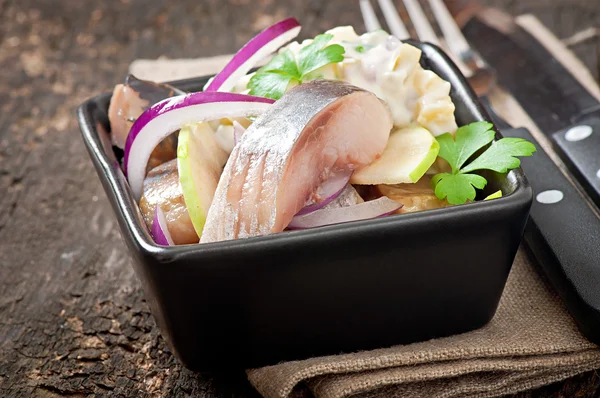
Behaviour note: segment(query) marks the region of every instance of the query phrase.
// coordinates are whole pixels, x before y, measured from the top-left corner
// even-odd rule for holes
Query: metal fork
[[[489,107],[487,96],[496,84],[496,73],[468,43],[454,19],[442,0],[428,0],[438,25],[444,36],[444,41],[440,40],[417,0],[403,0],[405,6],[419,39],[425,42],[429,42],[444,48],[466,76],[469,83],[480,98]],[[409,37],[408,31],[391,0],[378,0],[381,9],[391,33],[402,40]],[[360,7],[367,30],[371,31],[380,28],[379,22],[369,0],[360,0]]]

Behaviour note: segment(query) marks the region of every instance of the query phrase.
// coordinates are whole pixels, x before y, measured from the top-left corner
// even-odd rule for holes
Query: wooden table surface
[[[190,372],[178,365],[157,330],[145,302],[113,214],[81,140],[74,111],[85,98],[110,89],[124,78],[129,63],[137,58],[178,57],[200,57],[233,52],[255,33],[278,19],[293,15],[304,24],[304,35],[312,36],[334,25],[351,24],[363,29],[357,1],[345,0],[276,1],[272,0],[205,0],[166,2],[155,0],[86,1],[72,0],[0,0],[0,153],[0,397],[44,396],[171,396],[248,397],[257,396],[243,374],[207,375]],[[514,14],[531,11],[562,39],[588,26],[600,27],[599,0],[486,0]],[[600,392],[600,378],[592,372],[534,391],[518,395],[522,397],[595,396]],[[598,40],[591,40],[573,48],[598,78]]]

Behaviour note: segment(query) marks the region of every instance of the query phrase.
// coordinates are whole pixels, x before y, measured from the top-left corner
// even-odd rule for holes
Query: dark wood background
[[[82,1],[78,0],[0,0],[0,209],[0,396],[165,396],[248,397],[256,395],[242,374],[206,375],[191,373],[178,365],[161,338],[150,315],[111,210],[81,140],[75,118],[75,109],[84,99],[107,90],[123,79],[130,62],[137,58],[176,57],[198,57],[234,52],[257,31],[286,16],[295,16],[304,24],[304,36],[311,36],[335,25],[352,24],[363,30],[357,1],[347,0],[276,1],[272,0],[189,1],[127,0]],[[562,39],[588,26],[600,26],[599,0],[486,0],[514,14],[533,12]],[[600,393],[600,378],[594,371],[518,397],[592,397]],[[598,78],[598,40],[591,40],[573,48]]]

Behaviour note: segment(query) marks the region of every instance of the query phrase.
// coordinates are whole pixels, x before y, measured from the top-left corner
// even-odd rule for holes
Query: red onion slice
[[[157,204],[154,216],[151,230],[151,234],[155,242],[160,245],[166,246],[170,246],[174,245],[172,238],[168,229],[166,219],[164,213],[161,208]]]
[[[246,129],[239,123],[238,122],[234,120],[233,123],[233,131],[234,141],[234,145],[237,145]]]
[[[159,102],[148,109],[136,120],[130,131],[125,145],[123,166],[135,199],[139,201],[142,194],[143,181],[146,173],[146,166],[153,149],[167,136],[180,128],[185,124],[226,118],[243,117],[262,114],[274,101],[268,98],[256,97],[242,94],[215,92],[198,92],[169,98]]]
[[[257,35],[241,48],[224,68],[213,79],[206,88],[205,91],[230,91],[238,80],[245,75],[262,59],[270,55],[287,43],[295,38],[299,34],[301,27],[298,21],[293,18],[288,18],[273,25],[263,31]]]
[[[355,205],[360,203],[364,203],[364,201],[357,191],[351,184],[347,184],[341,192],[335,199],[322,208],[325,209],[334,208],[347,207]]]
[[[352,171],[345,171],[343,172],[334,174],[334,175],[322,183],[316,194],[320,200],[307,202],[307,205],[295,215],[298,216],[310,213],[322,208],[337,198],[347,185],[351,175],[352,175]]]
[[[288,227],[290,229],[304,229],[347,222],[361,220],[370,219],[391,214],[402,207],[403,205],[385,196],[374,200],[346,207],[320,209],[308,214],[294,217]]]

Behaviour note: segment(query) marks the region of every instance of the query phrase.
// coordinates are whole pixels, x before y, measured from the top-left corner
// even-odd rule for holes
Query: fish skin
[[[249,127],[233,150],[220,179],[207,219],[201,239],[201,243],[242,238],[281,232],[330,174],[346,169],[355,170],[368,164],[380,156],[386,145],[392,125],[391,114],[386,105],[372,93],[341,81],[318,80],[300,85],[289,91]]]
[[[127,136],[134,122],[143,112],[149,105],[148,101],[141,98],[139,94],[129,87],[123,84],[117,84],[114,89],[109,106],[108,113],[111,129],[111,140],[113,145],[120,148],[124,148]]]
[[[166,98],[185,93],[167,84],[138,79],[132,75],[128,75],[124,84],[115,85],[109,105],[108,114],[111,127],[111,136],[112,144],[120,148],[124,148],[127,137],[134,122],[144,111],[154,104]]]
[[[179,131],[176,131],[163,139],[155,148],[151,154],[146,167],[146,173],[147,173],[154,168],[166,162],[174,159],[177,157],[177,153],[178,135]]]
[[[144,181],[143,190],[143,195],[140,201],[140,209],[147,226],[151,229],[154,217],[155,208],[158,204],[163,211],[167,224],[167,228],[175,244],[190,244],[198,242],[198,237],[190,218],[179,182],[179,178],[176,158],[158,166],[151,170]]]

